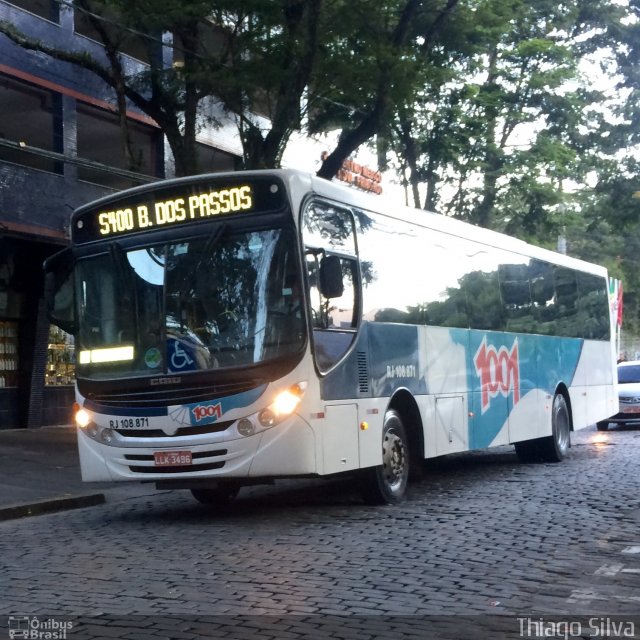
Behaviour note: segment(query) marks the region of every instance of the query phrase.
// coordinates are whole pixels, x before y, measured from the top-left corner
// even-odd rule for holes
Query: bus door
[[[353,216],[351,212],[324,202],[312,201],[305,207],[302,220],[307,278],[307,291],[312,329],[312,346],[316,368],[322,376],[323,389],[340,387],[342,402],[336,402],[331,398],[325,398],[324,414],[325,418],[322,429],[323,467],[325,474],[359,468],[359,429],[357,405],[347,400],[358,397],[358,381],[354,376],[346,375],[347,367],[344,360],[356,338],[359,316],[359,277]],[[354,389],[345,388],[349,380]]]

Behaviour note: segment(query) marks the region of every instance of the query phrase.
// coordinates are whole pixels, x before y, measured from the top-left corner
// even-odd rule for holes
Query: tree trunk
[[[503,156],[495,141],[498,115],[498,108],[492,98],[491,94],[495,87],[498,52],[496,47],[490,54],[487,80],[482,89],[488,96],[486,110],[486,123],[484,143],[485,149],[482,195],[481,200],[471,215],[471,221],[479,226],[490,228],[492,217],[497,195],[497,181],[503,167]]]
[[[380,71],[375,100],[371,109],[354,128],[342,134],[336,147],[324,160],[317,173],[319,177],[330,179],[337,174],[345,160],[360,146],[375,135],[378,131],[383,120],[390,108],[390,91],[393,81],[393,75],[388,62]],[[412,20],[422,5],[422,0],[407,0],[397,25],[394,30],[391,45],[395,50],[399,50],[406,42]]]

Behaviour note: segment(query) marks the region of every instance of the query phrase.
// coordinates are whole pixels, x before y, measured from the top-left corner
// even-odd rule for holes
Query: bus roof
[[[531,244],[519,239],[447,216],[406,206],[384,195],[373,195],[338,182],[325,180],[311,173],[293,169],[246,170],[243,174],[260,176],[271,175],[278,176],[287,184],[292,202],[299,203],[310,192],[346,205],[374,212],[392,219],[402,220],[411,224],[429,228],[494,247],[504,249],[527,256],[603,276],[607,275],[606,269],[599,265],[575,258]],[[73,215],[73,219],[89,210],[133,196],[151,192],[157,188],[203,181],[213,178],[238,177],[239,172],[221,172],[213,174],[202,174],[157,181],[108,195],[78,208]]]
[[[370,210],[393,219],[397,219],[471,240],[549,262],[600,275],[607,276],[607,271],[605,267],[541,247],[511,236],[465,222],[448,216],[406,206],[386,196],[369,194],[339,183],[325,180],[314,175],[309,177],[311,190],[320,195],[357,207]],[[292,176],[298,176],[300,172],[293,170],[282,170]]]

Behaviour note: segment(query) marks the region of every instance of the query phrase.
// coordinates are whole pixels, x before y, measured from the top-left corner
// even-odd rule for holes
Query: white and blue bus
[[[401,206],[295,170],[276,170],[205,175],[162,181],[109,196],[76,210],[71,221],[71,246],[46,261],[46,288],[52,322],[76,336],[76,417],[82,477],[86,481],[147,481],[161,488],[188,489],[201,502],[213,503],[231,499],[242,486],[283,478],[323,476],[348,472],[357,475],[367,502],[393,503],[403,499],[409,478],[417,475],[426,458],[513,443],[521,461],[561,461],[570,447],[570,433],[616,413],[615,359],[606,270],[461,221]]]

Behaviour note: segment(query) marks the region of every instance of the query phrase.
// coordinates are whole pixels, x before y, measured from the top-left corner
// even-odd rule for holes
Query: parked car
[[[618,374],[618,378],[619,412],[606,420],[597,423],[597,429],[601,431],[606,431],[610,424],[636,424],[640,426],[640,361],[627,361],[619,363],[617,368]]]

